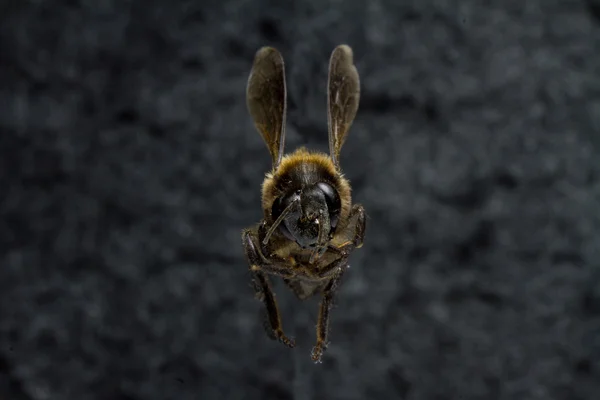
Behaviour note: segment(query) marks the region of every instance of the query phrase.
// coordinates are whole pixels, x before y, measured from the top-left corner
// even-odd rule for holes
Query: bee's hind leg
[[[328,336],[329,330],[330,312],[333,305],[334,296],[339,286],[342,277],[347,268],[347,260],[343,259],[337,270],[334,275],[323,290],[323,298],[321,302],[318,317],[317,328],[316,332],[317,336],[317,341],[312,351],[311,356],[312,360],[316,363],[320,363],[322,356],[328,345]]]
[[[256,244],[256,236],[249,230],[245,230],[242,235],[242,239],[247,259],[249,263],[250,269],[255,290],[258,298],[264,303],[266,313],[265,328],[269,337],[282,343],[291,348],[295,347],[295,340],[286,336],[283,331],[280,313],[278,307],[268,276],[261,268],[265,263],[264,259],[260,253]]]
[[[331,245],[328,247],[339,254],[340,258],[332,264],[323,272],[323,276],[333,273],[333,276],[323,291],[323,297],[320,306],[317,328],[317,342],[313,349],[311,357],[314,362],[320,363],[322,356],[328,345],[328,332],[330,316],[330,311],[333,304],[334,296],[339,286],[342,277],[348,266],[348,257],[353,250],[362,247],[364,241],[366,225],[366,216],[364,208],[361,204],[355,204],[352,208],[349,217],[351,223],[345,228],[354,232],[348,235],[351,239],[337,246]]]

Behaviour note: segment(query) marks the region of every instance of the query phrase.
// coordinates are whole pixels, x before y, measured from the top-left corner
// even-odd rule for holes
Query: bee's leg
[[[366,227],[366,217],[364,207],[360,204],[355,204],[352,208],[348,219],[353,222],[348,225],[345,229],[353,231],[352,239],[339,245],[334,245],[330,244],[328,248],[344,256],[347,256],[355,249],[361,248],[363,246]]]
[[[331,249],[339,253],[341,258],[329,265],[325,270],[321,271],[320,277],[333,276],[323,291],[323,297],[320,308],[317,326],[317,342],[312,352],[312,358],[316,363],[320,362],[323,353],[327,347],[327,341],[330,312],[335,294],[344,273],[348,267],[348,257],[354,249],[362,247],[365,235],[366,221],[365,211],[362,205],[356,203],[352,208],[349,217],[350,221],[353,221],[346,229],[354,231],[352,239],[338,246],[330,246]]]
[[[259,252],[254,240],[254,236],[250,230],[245,230],[242,235],[243,243],[247,259],[249,263],[255,290],[258,297],[262,300],[265,305],[268,323],[267,332],[270,337],[279,341],[289,347],[295,347],[295,342],[293,338],[289,338],[284,334],[279,309],[268,277],[261,267],[266,264],[263,258]]]
[[[322,356],[328,345],[328,338],[330,315],[330,311],[333,305],[334,296],[339,286],[342,277],[347,268],[347,259],[342,267],[338,268],[335,274],[324,289],[323,292],[323,298],[320,305],[316,333],[317,339],[316,344],[313,349],[311,355],[312,360],[316,363],[320,363]]]
[[[365,234],[366,226],[366,216],[364,208],[361,204],[356,204],[352,207],[351,214],[352,217],[356,216],[355,233],[353,243],[356,248],[360,248],[363,246]]]
[[[259,271],[253,272],[255,284],[259,289],[266,310],[265,330],[270,338],[281,342],[288,347],[292,348],[295,347],[295,340],[286,336],[283,331],[280,313],[278,308],[277,303],[268,278],[263,272]]]

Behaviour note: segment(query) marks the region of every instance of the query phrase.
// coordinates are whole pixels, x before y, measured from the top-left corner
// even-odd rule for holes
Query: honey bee
[[[257,298],[264,303],[266,312],[265,327],[269,337],[291,348],[295,347],[295,340],[285,335],[278,307],[268,275],[279,276],[301,301],[317,294],[322,294],[316,330],[316,343],[311,352],[312,361],[319,363],[328,345],[328,328],[333,298],[343,275],[348,268],[348,260],[352,251],[362,246],[366,228],[365,211],[361,204],[352,204],[350,185],[340,171],[340,151],[358,110],[360,94],[359,75],[353,61],[353,50],[347,45],[338,45],[330,56],[327,89],[329,154],[311,151],[303,147],[290,154],[284,154],[287,94],[284,61],[277,49],[265,46],[256,53],[246,89],[248,110],[272,157],[272,170],[267,174],[262,186],[262,206],[264,217],[256,226],[242,230],[242,240]]]

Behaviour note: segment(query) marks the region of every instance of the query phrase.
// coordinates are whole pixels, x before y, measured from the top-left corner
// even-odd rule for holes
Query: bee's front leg
[[[244,230],[242,234],[242,239],[245,252],[253,279],[255,290],[258,295],[265,305],[267,314],[268,326],[265,326],[270,337],[279,341],[292,349],[295,345],[295,340],[286,336],[283,331],[280,313],[278,307],[268,276],[262,269],[267,264],[257,245],[256,235],[250,230]]]
[[[355,204],[352,208],[349,216],[349,220],[352,221],[345,229],[354,232],[347,236],[353,238],[339,245],[329,245],[329,249],[330,249],[344,256],[347,256],[355,249],[361,248],[363,246],[366,227],[366,216],[364,208],[361,204]]]
[[[356,204],[352,207],[351,214],[356,216],[355,233],[353,243],[357,249],[362,247],[364,242],[365,233],[366,227],[366,214],[364,208],[361,204]]]
[[[323,291],[323,298],[321,302],[319,311],[316,334],[317,336],[317,341],[312,351],[311,358],[316,363],[321,363],[322,356],[328,345],[328,339],[330,315],[330,311],[333,305],[334,296],[339,286],[342,277],[347,268],[347,259],[343,259],[343,264],[339,264],[333,276]]]

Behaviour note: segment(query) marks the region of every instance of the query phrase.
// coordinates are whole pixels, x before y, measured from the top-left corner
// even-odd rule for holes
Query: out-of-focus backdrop
[[[436,1],[432,0],[308,1],[67,0],[57,1],[3,1],[0,11],[0,392],[1,400],[326,399],[538,399],[594,400],[600,391],[600,5],[599,1]],[[327,151],[325,88],[329,53],[340,42],[352,45],[362,81],[361,107],[343,151],[342,165],[369,217],[365,246],[354,254],[332,315],[331,345],[321,366],[310,363],[318,299],[301,303],[278,281],[276,286],[286,332],[299,340],[293,351],[265,337],[241,247],[240,230],[260,220],[260,185],[271,160],[245,108],[245,85],[255,51],[264,44],[277,47],[286,59],[289,99],[287,150],[303,145]]]

